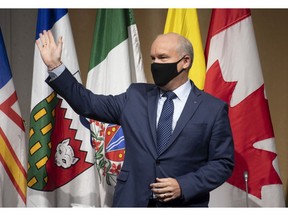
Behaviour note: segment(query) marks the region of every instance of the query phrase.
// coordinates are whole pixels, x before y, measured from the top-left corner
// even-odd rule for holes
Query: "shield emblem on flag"
[[[107,159],[113,161],[118,162],[122,162],[124,158],[125,150],[125,143],[123,131],[119,125],[112,125],[110,123],[106,129],[105,140],[105,155]]]
[[[123,131],[120,125],[112,124],[108,124],[93,120],[90,120],[91,133],[92,139],[92,144],[96,152],[95,157],[96,161],[96,165],[100,178],[105,178],[108,185],[112,185],[112,182],[116,183],[116,178],[120,172],[125,155],[125,143]]]

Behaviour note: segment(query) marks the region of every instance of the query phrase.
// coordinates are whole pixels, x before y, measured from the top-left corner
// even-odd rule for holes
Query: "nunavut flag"
[[[251,12],[247,9],[214,9],[212,13],[210,26],[205,53],[207,60],[207,68],[206,79],[204,87],[205,91],[223,100],[229,104],[229,116],[231,124],[235,148],[235,167],[232,176],[223,185],[212,192],[211,197],[210,206],[231,207],[285,207],[282,183],[279,174],[277,157],[273,129],[269,110],[268,101],[266,97],[263,77],[252,23]]]
[[[59,207],[82,206],[99,206],[98,179],[98,175],[95,168],[95,152],[91,144],[89,122],[75,113],[65,100],[56,94],[48,85],[45,81],[48,75],[47,69],[42,60],[37,46],[35,46],[33,75],[31,108],[29,138],[28,163],[28,177],[27,206],[32,207]],[[39,37],[39,33],[45,30],[51,30],[56,40],[62,35],[63,41],[62,60],[65,65],[73,74],[79,82],[81,82],[77,57],[68,14],[68,10],[60,9],[39,9],[37,22],[36,41]]]
[[[15,90],[11,72],[1,30],[0,28],[0,207],[26,207],[26,177],[27,179],[26,171],[27,157],[25,137],[25,131],[19,107],[17,95]]]

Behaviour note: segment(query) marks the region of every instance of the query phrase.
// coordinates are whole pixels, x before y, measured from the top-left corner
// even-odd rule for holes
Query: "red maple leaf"
[[[229,183],[245,191],[245,183],[243,174],[246,170],[249,173],[248,188],[249,193],[261,199],[261,190],[263,186],[274,184],[282,184],[281,180],[272,164],[277,155],[275,153],[253,147],[256,142],[268,139],[274,137],[268,102],[265,98],[264,93],[264,84],[259,88],[249,95],[242,101],[234,107],[230,106],[231,97],[237,83],[238,82],[226,82],[223,78],[220,66],[217,60],[209,69],[207,73],[204,90],[209,93],[223,100],[229,104],[229,116],[233,135],[235,150],[235,167],[232,176],[226,181]]]
[[[45,186],[44,190],[48,191],[53,190],[66,184],[92,166],[94,164],[86,162],[86,158],[87,152],[80,150],[80,148],[82,141],[75,138],[76,134],[76,130],[71,128],[71,124],[72,120],[65,118],[65,114],[67,110],[61,107],[62,99],[58,99],[60,100],[55,108],[55,125],[54,125],[51,137],[51,155],[48,160],[46,165],[48,177],[47,181],[47,185]],[[59,167],[55,163],[55,156],[57,145],[66,139],[70,139],[69,145],[74,149],[75,158],[79,159],[75,164],[68,168]],[[80,117],[77,115],[78,119]]]

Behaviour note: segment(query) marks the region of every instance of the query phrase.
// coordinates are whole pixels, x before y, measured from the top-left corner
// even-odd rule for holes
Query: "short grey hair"
[[[179,40],[180,47],[179,54],[182,50],[182,54],[188,54],[191,58],[193,61],[194,54],[193,47],[190,41],[185,37],[180,35]]]
[[[191,59],[191,65],[189,66],[189,70],[192,66],[192,65],[194,57],[194,52],[192,43],[185,37],[177,33],[173,32],[170,32],[166,34],[166,35],[170,34],[176,36],[178,41],[178,45],[177,50],[179,57],[180,58],[181,58],[185,55],[189,55],[189,56]]]
[[[191,59],[191,63],[190,67],[191,67],[193,62],[194,56],[194,52],[192,44],[187,38],[181,35],[179,35],[178,39],[179,43],[179,47],[178,52],[180,56],[178,57],[183,57],[185,55],[189,55]]]

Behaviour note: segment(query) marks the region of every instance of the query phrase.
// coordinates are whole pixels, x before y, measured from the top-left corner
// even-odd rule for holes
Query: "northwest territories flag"
[[[29,137],[28,170],[28,181],[27,206],[57,207],[84,206],[99,206],[98,175],[94,166],[94,160],[95,152],[91,144],[89,122],[76,114],[67,103],[50,88],[45,82],[48,75],[47,68],[44,64],[40,56],[37,46],[35,45],[33,76]],[[61,35],[63,38],[62,61],[80,83],[81,82],[78,63],[68,13],[68,11],[63,9],[39,9],[38,14],[36,40],[39,38],[39,33],[51,29],[56,41]]]
[[[26,180],[27,176],[26,173],[27,155],[25,137],[25,131],[21,115],[17,97],[7,56],[1,29],[0,30],[0,207],[25,207],[26,203]]]
[[[283,189],[279,173],[275,142],[272,124],[270,116],[268,101],[266,97],[263,76],[255,38],[250,10],[242,9],[214,9],[212,13],[210,26],[205,53],[207,57],[207,69],[206,80],[204,90],[220,98],[229,104],[229,114],[233,135],[235,147],[235,167],[232,176],[220,187],[211,193],[211,199],[210,206],[233,207],[285,207]]]
[[[147,82],[143,71],[142,58],[138,33],[134,18],[133,11],[128,9],[97,9],[96,24],[94,34],[94,39],[91,54],[90,64],[86,87],[95,93],[100,94],[119,94],[125,91],[132,82]],[[97,168],[101,180],[100,185],[100,190],[101,206],[111,206],[114,191],[114,187],[116,183],[116,178],[120,171],[125,155],[125,145],[124,136],[121,128],[117,125],[111,125],[91,120],[91,131],[94,148],[96,149]]]

